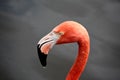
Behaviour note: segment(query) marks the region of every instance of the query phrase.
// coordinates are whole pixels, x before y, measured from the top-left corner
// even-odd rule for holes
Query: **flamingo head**
[[[78,40],[77,36],[76,38],[77,32],[76,33],[75,28],[72,26],[70,25],[75,25],[78,23],[72,22],[72,24],[69,24],[70,21],[62,23],[56,27],[49,33],[41,39],[40,40],[38,43],[37,50],[38,48],[38,55],[41,63],[44,68],[46,65],[46,61],[49,50],[54,46],[52,45],[66,43],[77,42]]]

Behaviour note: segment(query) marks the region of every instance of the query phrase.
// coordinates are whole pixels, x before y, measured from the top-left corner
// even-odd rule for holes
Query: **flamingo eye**
[[[63,32],[59,32],[59,35],[63,35],[65,33]]]
[[[63,32],[55,32],[54,30],[54,33],[60,35],[60,36],[64,34]]]

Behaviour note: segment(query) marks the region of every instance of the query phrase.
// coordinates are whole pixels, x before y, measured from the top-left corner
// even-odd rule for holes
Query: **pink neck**
[[[79,47],[77,58],[75,61],[75,62],[69,72],[66,78],[66,80],[78,80],[82,73],[84,69],[88,58],[89,52],[89,40],[85,40],[81,41],[78,43]]]

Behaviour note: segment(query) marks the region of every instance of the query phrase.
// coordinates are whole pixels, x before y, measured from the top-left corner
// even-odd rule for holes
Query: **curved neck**
[[[89,39],[87,39],[85,40],[79,41],[78,44],[79,45],[78,48],[79,46],[78,50],[78,54],[76,59],[73,65],[68,74],[66,78],[66,80],[78,80],[82,73],[86,64],[88,58],[89,52],[89,45],[90,47]]]

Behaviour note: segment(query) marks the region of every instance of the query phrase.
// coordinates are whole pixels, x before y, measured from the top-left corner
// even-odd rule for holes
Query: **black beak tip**
[[[43,67],[46,67],[47,63],[47,55],[41,52],[40,48],[42,47],[39,45],[38,44],[37,49],[39,58],[41,63]]]

